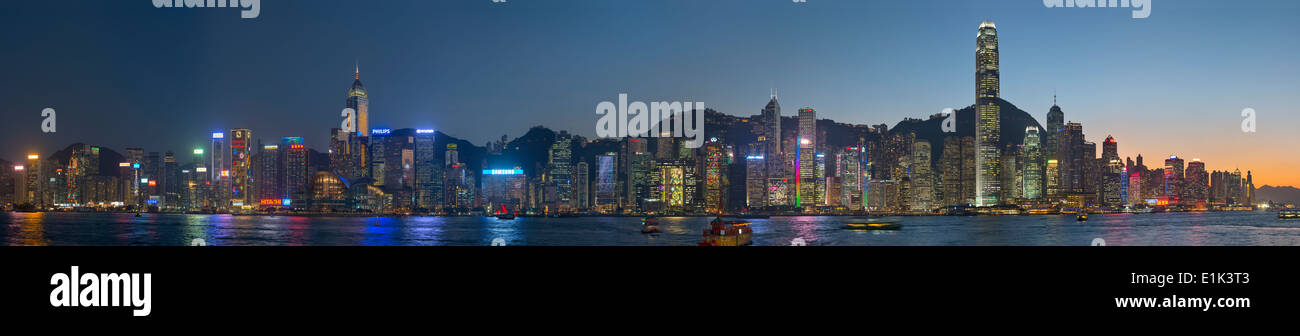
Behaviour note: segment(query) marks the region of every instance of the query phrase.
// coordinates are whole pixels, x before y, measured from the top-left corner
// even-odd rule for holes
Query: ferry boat
[[[1088,213],[1086,212],[1081,212],[1076,216],[1076,220],[1080,222],[1088,221]]]
[[[703,241],[698,245],[703,246],[743,246],[752,244],[753,229],[749,227],[752,223],[747,221],[739,220],[724,221],[722,218],[716,218],[710,224],[710,228],[703,230]]]
[[[901,220],[896,217],[859,217],[845,220],[845,225],[842,229],[855,230],[898,230],[902,229],[902,225],[897,223]]]
[[[641,232],[644,234],[661,233],[661,229],[657,220],[653,218],[648,217],[642,219],[642,225]]]
[[[1135,208],[1135,207],[1130,206],[1125,208],[1120,212],[1124,213],[1139,214],[1149,214],[1154,212],[1154,208],[1150,207],[1139,207]]]
[[[1294,209],[1289,209],[1285,210],[1280,210],[1278,213],[1278,219],[1300,219],[1300,210]]]

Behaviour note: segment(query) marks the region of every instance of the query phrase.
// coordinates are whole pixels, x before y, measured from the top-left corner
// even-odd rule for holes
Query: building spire
[[[357,80],[359,80],[359,56],[356,60],[356,65],[355,69],[354,78]]]

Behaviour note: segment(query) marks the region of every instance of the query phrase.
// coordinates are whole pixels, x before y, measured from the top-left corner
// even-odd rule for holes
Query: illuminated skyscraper
[[[1044,169],[1045,184],[1048,186],[1047,191],[1047,195],[1050,197],[1049,200],[1054,202],[1059,200],[1063,194],[1060,189],[1060,184],[1059,180],[1061,179],[1059,160],[1051,159],[1046,161]]]
[[[1184,160],[1172,154],[1165,162],[1164,175],[1165,173],[1163,195],[1169,197],[1171,204],[1181,199],[1183,192],[1183,183],[1185,176],[1185,171]]]
[[[1204,163],[1198,158],[1194,158],[1187,166],[1185,177],[1184,204],[1193,205],[1204,205],[1208,204],[1209,186],[1209,176]]]
[[[828,202],[829,198],[827,194],[827,189],[829,184],[827,178],[827,156],[823,153],[819,153],[815,155],[814,178],[816,179],[810,183],[814,185],[813,196],[811,198],[814,205],[821,206],[830,205]],[[835,198],[838,198],[838,193]]]
[[[281,200],[289,198],[284,192],[284,181],[281,175],[284,172],[283,167],[283,158],[279,145],[263,145],[260,153],[257,157],[259,162],[257,181],[259,188],[258,195],[259,205],[272,207],[282,205]]]
[[[380,186],[386,194],[392,195],[394,207],[404,209],[412,209],[415,202],[415,146],[416,130],[410,128],[398,129],[377,128],[371,130],[370,144],[371,142],[372,174],[376,186]]]
[[[950,136],[945,138],[940,166],[942,170],[942,205],[965,205],[974,204],[975,192],[975,142],[973,137],[962,137]]]
[[[863,176],[862,163],[863,149],[860,147],[848,147],[838,155],[837,162],[837,172],[840,183],[841,199],[841,204],[845,205],[849,210],[861,210],[863,206],[863,191],[865,187]]]
[[[1103,143],[1103,148],[1102,155],[1101,159],[1105,162],[1109,162],[1113,160],[1121,160],[1117,152],[1117,142],[1113,136],[1107,136]]]
[[[764,143],[765,151],[759,156],[763,156],[767,166],[765,174],[768,178],[784,177],[784,173],[781,131],[781,109],[774,90],[771,99],[761,112],[762,122],[765,130],[758,141]]]
[[[517,168],[511,169],[488,169],[483,171],[483,196],[489,211],[494,214],[511,213],[519,211],[523,204],[525,198],[526,184],[527,179],[522,169]]]
[[[1046,126],[1043,143],[1044,155],[1044,159],[1060,160],[1059,149],[1059,141],[1058,132],[1064,129],[1065,125],[1064,115],[1062,109],[1057,105],[1055,95],[1053,98],[1053,104],[1048,113],[1046,119]]]
[[[760,153],[746,156],[746,207],[753,209],[760,209],[767,206],[767,197],[766,166],[765,157]]]
[[[1227,205],[1241,205],[1245,203],[1243,196],[1243,180],[1239,169],[1235,169],[1231,172],[1225,172],[1224,185],[1225,183],[1226,194],[1225,201]]]
[[[249,194],[249,188],[251,165],[251,130],[245,129],[233,129],[229,131],[230,137],[230,154],[231,162],[229,175],[231,187],[230,192],[232,206],[238,207],[252,204],[253,200]]]
[[[558,135],[556,140],[550,148],[548,160],[550,183],[556,188],[555,199],[548,199],[547,202],[554,202],[560,206],[566,206],[570,205],[573,193],[572,167],[573,163],[571,146],[572,140],[568,134],[563,133]]]
[[[617,207],[617,187],[616,168],[618,165],[618,154],[614,152],[610,152],[596,157],[596,166],[597,170],[595,194],[595,200],[594,205],[601,213],[612,213]]]
[[[1246,177],[1242,185],[1243,193],[1244,205],[1249,206],[1254,206],[1255,188],[1253,182],[1252,172],[1248,170]]]
[[[1084,137],[1082,124],[1072,122],[1065,125],[1056,135],[1056,140],[1058,144],[1058,152],[1059,174],[1057,194],[1052,194],[1049,188],[1049,196],[1058,199],[1063,199],[1067,195],[1084,193],[1085,187],[1084,178],[1086,141]]]
[[[283,171],[279,174],[284,180],[283,191],[286,196],[296,201],[310,196],[307,187],[309,176],[307,161],[308,151],[305,145],[304,139],[300,137],[283,137],[279,148],[284,158],[282,164]]]
[[[1019,158],[1020,170],[1023,177],[1023,198],[1030,200],[1037,200],[1043,198],[1044,188],[1044,183],[1043,170],[1044,160],[1039,129],[1034,126],[1028,126],[1026,130]]]
[[[978,206],[989,206],[998,204],[1001,191],[1000,180],[1000,147],[1000,109],[997,103],[1000,93],[1000,80],[998,38],[995,25],[992,21],[983,21],[980,26],[977,37],[976,74],[976,130],[977,152],[976,200]]]
[[[164,154],[162,161],[159,183],[166,206],[175,209],[181,208],[185,205],[181,202],[181,185],[183,181],[181,177],[181,170],[173,152],[169,151]]]
[[[810,108],[803,108],[798,110],[798,139],[796,151],[796,165],[794,169],[796,173],[796,193],[795,198],[796,206],[808,206],[817,205],[815,199],[817,178],[815,168],[816,162],[815,158],[816,152],[816,111]]]
[[[415,141],[415,165],[416,207],[431,211],[441,209],[443,202],[444,162],[438,160],[435,141],[435,131],[430,129],[416,130]],[[515,201],[516,207],[521,198]]]
[[[937,207],[934,200],[934,177],[931,167],[931,146],[928,140],[919,139],[914,142],[911,157],[911,184],[910,191],[912,194],[910,205],[912,211],[927,212]]]
[[[127,204],[136,205],[139,201],[140,191],[139,174],[139,169],[138,165],[143,161],[143,148],[125,148],[125,162],[132,164],[132,172],[130,176],[121,176],[125,179],[130,179],[135,182],[128,183],[129,190]],[[199,161],[199,166],[208,166],[208,161]],[[210,180],[211,176],[210,173],[204,180]],[[204,173],[207,173],[206,167]]]
[[[725,202],[726,198],[728,170],[727,169],[730,165],[730,147],[725,145],[714,138],[705,144],[703,165],[704,175],[704,205],[707,212],[713,214],[721,214],[726,208]]]
[[[1104,205],[1113,206],[1122,206],[1126,197],[1125,192],[1127,188],[1127,176],[1123,161],[1120,158],[1117,152],[1117,142],[1113,136],[1108,136],[1103,142],[1103,149],[1101,158],[1099,164],[1102,165],[1100,174],[1101,192],[1101,200]]]
[[[584,161],[578,161],[573,167],[572,177],[573,183],[573,195],[571,202],[573,208],[579,210],[584,211],[590,208],[590,200],[589,165]]]
[[[352,108],[355,112],[354,119],[352,124],[356,129],[357,134],[361,136],[370,136],[370,130],[368,120],[369,111],[368,96],[368,92],[359,80],[359,64],[354,75],[354,82],[349,90],[346,105],[347,108]]]
[[[348,132],[340,128],[332,128],[329,146],[330,164],[330,169],[346,180],[354,181],[370,176],[367,155],[369,137],[358,136],[356,132]]]
[[[652,198],[651,192],[654,187],[651,183],[651,179],[654,163],[653,156],[648,152],[636,152],[628,159],[632,162],[629,165],[629,202],[632,207],[644,210],[646,200]]]
[[[641,207],[644,200],[648,199],[650,190],[649,181],[649,174],[652,164],[653,157],[648,148],[648,140],[640,138],[627,138],[623,165],[626,189],[624,199],[626,207],[635,209]]]
[[[816,123],[816,111],[811,108],[803,108],[798,110],[799,133],[798,133],[801,138],[807,140],[807,144],[801,144],[801,147],[806,148],[816,148],[818,144],[817,133],[818,131]]]
[[[1142,196],[1142,171],[1133,171],[1128,173],[1128,177],[1126,203],[1125,205],[1132,206],[1142,203],[1144,200]]]
[[[26,204],[28,200],[26,170],[26,166],[21,164],[12,165],[12,172],[10,176],[12,185],[12,193],[8,201],[16,206]],[[7,169],[10,167],[0,167],[0,169]]]
[[[211,147],[209,151],[208,150],[210,162],[208,169],[211,176],[209,180],[211,184],[209,196],[213,203],[209,205],[217,210],[222,210],[229,206],[228,202],[229,186],[230,161],[231,148],[226,138],[226,134],[223,130],[211,133]],[[147,198],[147,192],[142,192],[141,195]],[[144,178],[146,173],[142,170],[141,178]],[[143,167],[148,163],[142,163]]]
[[[188,206],[197,209],[210,206],[211,198],[211,187],[210,161],[206,159],[208,151],[202,148],[197,148],[192,151],[192,171],[190,180],[195,184],[189,187]],[[127,161],[134,163],[139,161],[132,162],[131,155],[128,155]],[[135,199],[133,197],[127,204],[134,204]],[[137,186],[139,183],[132,183],[132,186]],[[135,175],[130,176],[124,176],[124,178],[130,178]],[[130,153],[132,149],[128,149],[128,153]]]

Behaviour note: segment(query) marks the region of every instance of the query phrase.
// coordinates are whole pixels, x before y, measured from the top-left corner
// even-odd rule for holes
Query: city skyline
[[[1124,62],[1063,63],[1055,73],[1079,73],[1100,70],[1100,75],[1061,76],[1059,79],[1031,78],[1029,68],[1051,74],[1043,59],[1060,56],[1061,51],[1041,51],[1040,45],[1061,48],[1067,42],[1035,44],[1044,40],[1032,31],[1057,24],[1033,23],[1023,12],[1033,13],[1031,16],[1049,16],[1066,20],[1086,20],[1102,28],[1099,32],[1133,29],[1140,34],[1146,28],[1168,33],[1155,22],[1175,19],[1184,14],[1192,17],[1208,15],[1205,12],[1218,7],[1209,2],[1191,2],[1165,5],[1155,16],[1139,22],[1115,12],[1063,12],[1029,6],[1038,2],[1003,2],[993,8],[1011,13],[978,14],[979,10],[934,8],[934,15],[964,17],[962,22],[943,22],[940,26],[958,25],[965,28],[944,32],[917,33],[904,36],[915,43],[947,43],[948,39],[958,40],[953,45],[945,45],[943,49],[966,50],[943,55],[920,57],[920,60],[902,64],[905,66],[919,66],[928,69],[924,72],[944,77],[933,86],[922,84],[912,87],[906,79],[897,91],[884,90],[886,96],[897,96],[902,99],[876,99],[859,107],[846,108],[847,97],[819,98],[814,91],[844,92],[860,85],[801,85],[800,81],[826,76],[828,69],[813,68],[809,75],[790,75],[788,68],[803,63],[791,61],[773,62],[775,70],[768,79],[735,80],[725,75],[703,75],[698,81],[713,84],[687,84],[681,91],[631,85],[626,80],[606,80],[599,88],[574,88],[560,84],[560,91],[574,90],[581,98],[549,100],[535,98],[556,94],[555,89],[540,89],[537,95],[519,95],[535,112],[520,116],[516,109],[498,107],[502,103],[472,99],[449,99],[446,110],[418,113],[405,102],[414,99],[430,99],[427,96],[454,95],[454,92],[492,92],[484,87],[432,90],[427,94],[413,94],[410,90],[427,85],[401,86],[403,81],[394,79],[429,73],[434,70],[403,71],[401,56],[376,52],[377,48],[362,48],[325,56],[315,55],[311,66],[298,67],[298,70],[306,68],[331,69],[318,73],[313,71],[262,70],[260,75],[245,68],[263,68],[282,61],[223,67],[216,56],[200,58],[200,62],[173,64],[169,57],[158,58],[156,63],[178,70],[180,67],[195,71],[189,81],[169,80],[156,70],[144,65],[156,62],[135,60],[137,52],[120,52],[100,62],[119,66],[107,66],[92,75],[77,74],[80,67],[67,58],[50,57],[53,54],[42,51],[3,56],[6,64],[34,64],[34,66],[17,68],[9,75],[14,82],[29,84],[17,90],[6,90],[5,98],[17,104],[6,109],[6,119],[20,121],[10,123],[4,141],[20,146],[0,154],[0,157],[17,163],[29,152],[49,153],[78,141],[117,149],[140,147],[142,143],[168,143],[167,148],[148,148],[149,151],[186,153],[187,149],[201,147],[206,140],[201,136],[215,129],[248,128],[254,131],[254,139],[262,137],[304,136],[310,147],[322,150],[330,136],[326,130],[337,126],[342,97],[346,90],[343,76],[351,76],[358,58],[363,77],[371,74],[367,69],[376,69],[366,83],[374,92],[383,92],[371,98],[371,125],[395,128],[403,127],[466,130],[445,133],[480,144],[499,138],[502,132],[516,138],[535,124],[591,137],[590,125],[596,120],[589,112],[599,102],[624,90],[639,96],[674,97],[689,95],[693,100],[709,102],[709,106],[723,113],[742,117],[756,115],[761,105],[753,103],[773,87],[781,90],[783,100],[789,107],[814,107],[822,118],[863,125],[885,123],[892,126],[904,117],[923,118],[944,107],[962,108],[969,104],[969,82],[961,78],[975,79],[969,68],[969,32],[972,21],[996,20],[1006,36],[1000,46],[1013,50],[1004,61],[1004,97],[1043,122],[1050,91],[1059,92],[1068,122],[1081,122],[1088,127],[1088,140],[1095,142],[1111,134],[1126,146],[1120,146],[1120,157],[1136,157],[1139,153],[1151,159],[1173,154],[1189,158],[1200,157],[1209,161],[1210,170],[1230,170],[1235,167],[1248,168],[1258,177],[1256,185],[1300,185],[1300,177],[1292,169],[1300,159],[1283,155],[1261,155],[1258,151],[1242,151],[1241,148],[1287,147],[1297,145],[1296,137],[1269,125],[1294,124],[1286,119],[1296,118],[1283,112],[1289,107],[1299,105],[1294,96],[1282,93],[1296,87],[1296,66],[1285,63],[1265,72],[1266,60],[1252,66],[1236,65],[1246,71],[1226,75],[1222,84],[1203,84],[1221,90],[1219,97],[1233,97],[1232,102],[1205,103],[1200,85],[1161,80],[1164,86],[1154,86],[1149,91],[1127,87],[1130,83],[1149,83],[1151,80],[1120,76],[1099,83],[1092,77],[1105,77],[1123,71],[1100,69],[1107,67],[1133,71],[1133,66],[1122,65]],[[332,10],[332,3],[322,3],[313,9],[300,3],[267,4],[260,21],[249,24],[232,19],[226,23],[227,12],[156,12],[154,8],[107,8],[105,12],[143,19],[144,23],[166,22],[169,27],[192,27],[197,24],[188,20],[212,20],[205,23],[219,27],[248,25],[236,30],[240,35],[266,31],[261,25],[283,25],[282,20],[292,19],[293,10]],[[266,81],[281,83],[278,77],[298,78],[294,82],[324,82],[320,84],[307,84],[305,87],[317,89],[285,90],[284,102],[268,102],[279,96],[251,94],[253,103],[213,103],[216,100],[245,101],[237,97],[249,93],[246,88],[215,83],[228,83],[233,77],[241,81]],[[801,16],[806,14],[798,11],[820,12],[829,8],[871,9],[875,11],[864,16],[880,15],[882,11],[896,10],[919,16],[917,9],[867,8],[864,5],[832,2],[803,9],[769,3],[748,4],[734,8],[742,12],[757,12],[780,17],[782,15]],[[516,7],[495,8],[491,4],[437,4],[435,7],[462,11],[476,17],[518,16],[520,8],[547,9],[546,4],[509,4]],[[214,55],[222,55],[221,47],[237,45],[235,49],[259,49],[242,44],[242,42],[218,40],[194,41],[177,47],[152,46],[157,51],[181,55],[198,49],[212,49]],[[59,110],[59,132],[52,135],[39,135],[39,109],[50,106]],[[1261,120],[1259,134],[1241,134],[1239,111],[1247,106],[1258,110]],[[1147,68],[1149,78],[1161,75],[1200,72],[1207,69],[1137,62],[1154,68]],[[539,64],[551,57],[543,55],[533,64],[497,62],[514,70],[550,73],[560,66]],[[1265,46],[1260,44],[1248,44],[1262,47],[1261,53],[1280,57],[1297,54],[1294,46]],[[170,113],[167,110],[196,110],[197,112],[233,104],[263,105],[214,113]],[[861,33],[819,34],[818,42],[860,40]],[[502,90],[517,93],[518,87],[536,83],[534,76],[522,76],[520,80],[493,83],[506,84]],[[125,89],[106,85],[104,73],[116,73],[127,80]],[[485,125],[483,118],[501,119],[505,128],[494,125],[488,129],[505,131],[477,132],[471,125]],[[686,69],[719,62],[710,60],[671,59]],[[13,41],[19,50],[42,50],[43,43],[28,40]],[[58,90],[58,79],[90,83],[75,90]],[[1255,20],[1258,25],[1294,27],[1295,23],[1270,22],[1271,14],[1260,13],[1264,20]],[[35,72],[51,69],[51,62],[61,62],[70,69],[52,72],[52,76],[38,76]],[[181,92],[231,92],[231,98],[219,95],[199,99]],[[639,7],[627,4],[610,4],[611,8],[569,8],[577,11],[615,11],[622,7]],[[101,92],[83,95],[80,99],[73,95],[98,88],[94,91],[117,91],[123,95],[105,98]],[[878,67],[894,63],[882,60],[863,60],[859,66]],[[609,70],[604,63],[618,56],[600,57],[593,69]],[[1191,116],[1183,117],[1182,112],[1152,107],[1161,105],[1183,107]],[[671,2],[656,5],[670,8],[692,8],[696,5]],[[739,87],[719,91],[708,86],[744,82]],[[65,27],[54,35],[86,34],[79,29]],[[1122,60],[1129,53],[1088,54],[1102,60],[1107,55]],[[379,11],[399,9],[408,4],[377,4]],[[492,113],[462,113],[454,110],[475,110],[475,102]],[[96,16],[79,12],[91,9],[58,12],[71,17]],[[1179,99],[1168,91],[1175,88],[1191,89]],[[1208,57],[1167,62],[1194,64],[1208,60]],[[145,142],[138,133],[157,134],[161,139]],[[1115,100],[1131,99],[1132,107],[1117,108]],[[1111,110],[1151,109],[1150,113],[1120,113]],[[131,132],[131,128],[157,126],[154,132]],[[793,34],[772,34],[777,42],[790,40]],[[481,115],[467,120],[449,120],[452,115]],[[1124,49],[1136,55],[1153,52],[1152,49]],[[1230,32],[1232,20],[1214,21]],[[1151,127],[1152,120],[1178,127]],[[642,64],[637,56],[619,63]],[[1233,80],[1242,81],[1253,75],[1249,85],[1233,84]],[[899,48],[911,54],[928,48]],[[56,26],[67,25],[66,18],[56,17]],[[570,64],[565,69],[581,73],[587,72]],[[175,88],[174,97],[157,86]],[[1161,99],[1134,99],[1133,95],[1161,97]],[[1214,107],[1213,114],[1205,107],[1186,108],[1188,104]],[[672,74],[680,72],[672,64],[664,65]],[[893,29],[910,29],[919,25],[910,23]],[[1224,31],[1207,31],[1210,37],[1226,34]],[[265,41],[246,41],[266,49]],[[965,2],[945,2],[956,8],[967,4]],[[123,39],[114,33],[126,33],[130,31],[99,33]],[[131,40],[128,44],[151,44],[149,41]],[[666,78],[644,77],[652,82],[666,81]],[[1114,121],[1116,113],[1132,120]],[[1226,74],[1222,67],[1211,68],[1216,74]],[[468,78],[471,83],[487,79],[477,76]],[[674,29],[662,35],[680,37]],[[472,58],[485,55],[478,52],[462,56]],[[896,75],[882,77],[894,81],[904,77]],[[1056,38],[1082,44],[1082,39]],[[88,116],[86,110],[107,111]],[[218,45],[201,47],[192,44],[214,43]],[[937,2],[926,2],[918,7],[934,6]],[[514,57],[516,61],[528,63],[526,57]],[[1272,1],[1273,6],[1296,6]],[[232,72],[230,75],[213,75],[212,72]],[[744,91],[744,94],[731,95],[727,91]],[[34,11],[36,18],[49,11]],[[1122,34],[1114,35],[1115,39],[1129,38]],[[871,81],[870,75],[855,81]],[[826,57],[807,58],[811,60],[828,60]],[[1093,85],[1088,91],[1077,86]],[[447,78],[446,83],[464,82]],[[551,49],[552,54],[569,54]],[[33,58],[54,58],[31,62]],[[217,77],[209,84],[204,78]],[[830,28],[830,23],[814,28]],[[1273,36],[1285,41],[1289,36]],[[215,86],[194,90],[195,86]],[[563,2],[553,5],[568,8]],[[554,112],[555,110],[573,110],[573,112]],[[263,122],[250,114],[267,119]],[[766,68],[751,69],[759,73]],[[788,22],[773,25],[785,27]],[[1116,98],[1087,99],[1108,96]],[[482,45],[469,45],[482,50]],[[267,113],[282,109],[283,113]],[[143,23],[129,27],[141,28]],[[1262,37],[1251,37],[1252,42]],[[1074,64],[1082,69],[1071,69]],[[1243,91],[1263,91],[1243,92]]]

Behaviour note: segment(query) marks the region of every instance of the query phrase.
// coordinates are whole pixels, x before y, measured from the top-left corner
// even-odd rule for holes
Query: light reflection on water
[[[47,213],[1,213],[0,218],[0,244],[12,246],[71,245],[124,246],[188,245],[195,239],[202,239],[207,245],[368,246],[485,246],[500,238],[508,245],[563,245],[596,246],[615,245],[694,246],[712,217],[660,217],[662,234],[641,235],[639,217],[527,218],[504,220],[488,217],[380,217],[322,218],[316,217],[147,214],[141,217],[128,214]],[[850,231],[841,229],[843,217],[779,217],[752,220],[755,245],[786,246],[799,237],[812,246],[979,245],[1088,245],[1095,238],[1102,238],[1110,245],[1300,245],[1300,221],[1279,221],[1272,212],[1244,213],[1197,213],[1093,215],[1088,222],[1079,222],[1070,216],[972,217],[904,217],[902,231]]]

